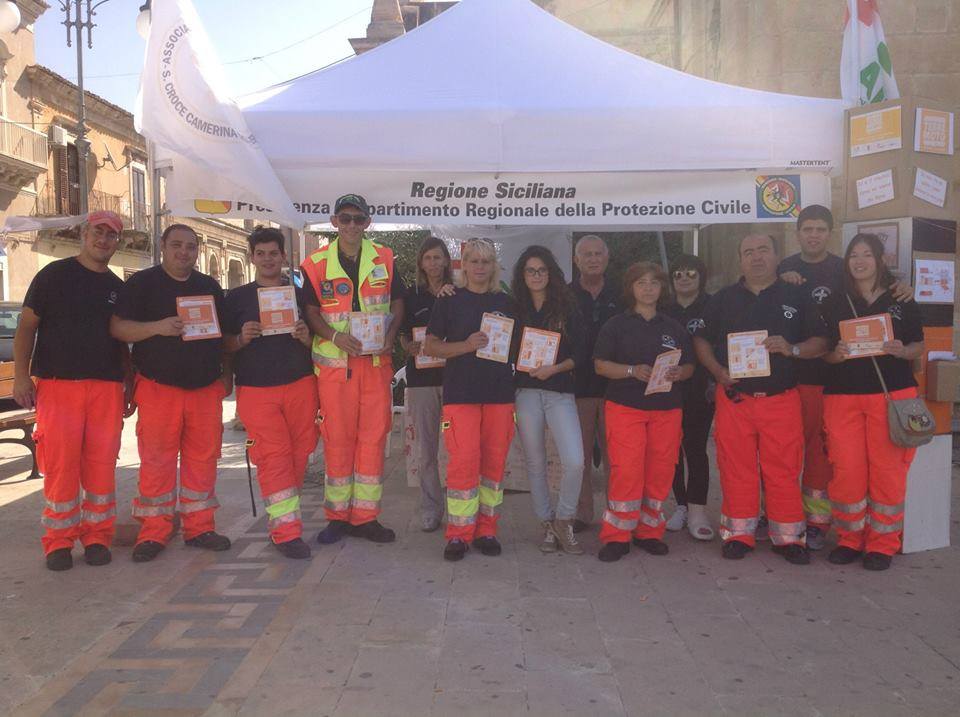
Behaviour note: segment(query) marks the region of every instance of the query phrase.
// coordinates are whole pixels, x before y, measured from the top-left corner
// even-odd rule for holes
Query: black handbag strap
[[[879,380],[882,387],[885,398],[889,401],[892,400],[888,390],[880,368],[875,356],[871,356],[870,358],[876,371]],[[846,298],[855,318],[859,318],[859,316],[852,300],[849,294],[846,294]]]

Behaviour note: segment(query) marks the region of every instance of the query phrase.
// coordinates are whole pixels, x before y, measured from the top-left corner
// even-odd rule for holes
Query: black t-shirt
[[[557,365],[570,358],[574,359],[575,369],[591,359],[584,352],[583,323],[578,310],[574,310],[567,318],[558,348],[556,361]],[[546,380],[533,379],[526,371],[516,371],[516,384],[518,388],[527,388],[551,391],[562,393],[575,393],[574,371],[566,371],[555,375]],[[545,311],[531,311],[523,326],[543,330],[554,330],[547,325]],[[520,336],[522,340],[522,326]]]
[[[222,340],[218,338],[185,341],[179,336],[154,336],[136,343],[133,348],[133,362],[138,372],[157,383],[191,389],[208,386],[221,376]],[[219,323],[223,331],[223,292],[218,283],[210,277],[194,270],[186,281],[175,280],[159,265],[138,272],[126,282],[114,313],[122,319],[144,322],[157,321],[177,315],[177,297],[212,295],[215,301]]]
[[[110,319],[123,287],[123,281],[111,271],[98,272],[87,269],[74,257],[53,262],[39,271],[29,286],[24,302],[40,319],[30,372],[37,377],[75,380],[88,379],[119,381],[123,380],[123,359],[124,345],[111,337],[109,329]]]
[[[652,367],[658,355],[665,352],[678,349],[682,351],[680,365],[694,363],[690,333],[675,320],[659,312],[649,321],[639,314],[630,311],[620,313],[608,321],[601,330],[594,349],[593,358],[628,365],[646,364]],[[674,382],[671,391],[644,396],[648,384],[633,377],[608,380],[605,397],[608,401],[633,408],[644,410],[668,410],[681,407],[683,398],[681,386],[683,382]]]
[[[584,354],[588,359],[578,364],[574,371],[575,385],[575,394],[577,398],[599,398],[604,396],[608,380],[595,374],[593,361],[589,359],[593,354],[593,349],[601,328],[614,316],[621,311],[618,296],[609,283],[605,284],[595,300],[588,290],[581,288],[577,280],[569,284],[576,297],[584,325],[583,336],[583,344]]]
[[[343,269],[353,286],[357,287],[359,283],[359,258],[355,261],[351,261],[338,251],[338,258]],[[391,277],[390,294],[391,301],[404,299],[405,287],[394,266],[394,271]],[[315,306],[322,306],[311,281],[305,279],[303,289],[306,303]],[[352,299],[352,311],[361,312],[359,291],[354,291]]]
[[[684,307],[674,301],[663,308],[663,313],[672,318],[685,327],[692,337],[704,323],[704,315],[711,296],[702,291],[691,305]],[[688,380],[681,383],[681,388],[685,402],[688,397],[696,397],[701,403],[704,399],[710,378],[710,373],[697,361],[693,376]]]
[[[279,386],[292,383],[313,373],[311,350],[289,334],[278,334],[256,338],[233,355],[233,368],[237,385],[261,387]],[[260,320],[258,292],[259,284],[253,282],[228,291],[224,301],[223,332],[239,336],[244,323]],[[295,288],[300,314],[303,315],[303,293],[301,289]]]
[[[418,285],[413,285],[406,290],[404,297],[404,320],[401,332],[412,341],[414,328],[427,326],[437,297],[425,287]],[[415,356],[409,356],[406,365],[406,386],[411,387],[432,387],[441,386],[443,381],[443,368],[430,368],[418,369],[415,364]]]
[[[713,296],[706,308],[703,327],[698,329],[695,336],[706,339],[712,346],[717,360],[723,367],[728,367],[727,350],[727,334],[739,332],[767,330],[769,336],[781,336],[791,344],[800,343],[813,336],[826,336],[826,330],[819,311],[802,288],[778,280],[757,295],[749,290],[742,280],[723,289]],[[770,354],[771,376],[741,379],[732,388],[747,394],[759,393],[774,395],[797,386],[797,363],[803,361],[778,354]]]
[[[491,360],[478,358],[473,352],[446,360],[443,378],[443,404],[502,404],[514,402],[514,377],[511,363],[501,363]],[[427,328],[428,334],[449,342],[465,341],[470,335],[480,330],[483,313],[495,313],[515,319],[513,344],[516,344],[519,323],[513,301],[508,295],[502,292],[476,293],[460,287],[453,296],[437,298]]]
[[[844,271],[842,258],[832,254],[827,254],[824,260],[814,263],[804,261],[801,254],[796,254],[784,259],[778,267],[778,275],[793,271],[799,273],[806,281],[799,288],[808,294],[812,304],[821,306],[833,296],[838,295],[842,292]],[[813,385],[820,386],[825,384],[829,367],[822,359],[802,360],[798,365],[798,383],[805,385]]]
[[[895,339],[902,341],[904,345],[923,341],[922,319],[918,305],[914,301],[896,302],[888,290],[869,305],[859,296],[853,299],[859,317],[890,313]],[[824,391],[827,394],[880,394],[883,390],[872,361],[866,356],[831,365]],[[912,369],[912,362],[887,355],[875,357],[890,392],[917,386]],[[828,327],[831,350],[839,340],[839,321],[855,318],[844,293],[840,291],[824,307],[824,317]]]

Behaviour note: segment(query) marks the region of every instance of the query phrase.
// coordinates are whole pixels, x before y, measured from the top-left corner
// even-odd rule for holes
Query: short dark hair
[[[672,282],[672,275],[677,271],[687,269],[692,269],[698,271],[699,281],[699,290],[701,293],[704,291],[707,279],[707,269],[703,260],[696,256],[691,254],[680,254],[673,262],[670,267],[671,282],[670,285],[671,291],[673,287]]]
[[[280,229],[258,225],[254,229],[249,235],[247,239],[251,256],[256,246],[260,244],[277,243],[281,253],[285,254],[285,238]]]
[[[742,256],[742,243],[748,238],[752,238],[759,237],[769,239],[772,248],[775,254],[779,254],[777,246],[777,242],[774,236],[770,234],[753,233],[742,236],[738,243],[738,257]]]
[[[161,236],[161,243],[165,243],[168,237],[173,233],[177,231],[187,231],[193,234],[199,243],[199,236],[195,230],[191,226],[181,223],[175,223],[168,226],[163,232]]]
[[[621,299],[623,306],[632,311],[636,303],[633,293],[633,284],[647,274],[652,274],[654,279],[660,282],[661,290],[657,305],[661,305],[669,294],[669,279],[661,266],[653,262],[636,262],[626,269],[623,279]]]
[[[827,223],[829,229],[832,231],[834,226],[834,219],[832,213],[827,207],[821,205],[813,204],[803,208],[798,215],[796,225],[797,230],[800,230],[804,222],[815,220],[821,220]]]
[[[855,281],[849,269],[850,256],[854,247],[859,244],[865,244],[870,250],[876,262],[877,272],[874,289],[881,288],[885,290],[897,282],[884,260],[885,247],[878,235],[869,233],[858,233],[851,239],[844,256],[844,286],[848,294],[854,295],[858,293]]]

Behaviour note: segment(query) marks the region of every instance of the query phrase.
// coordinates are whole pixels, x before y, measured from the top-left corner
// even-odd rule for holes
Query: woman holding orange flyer
[[[501,483],[514,428],[513,416],[514,400],[513,371],[509,361],[512,340],[507,326],[515,326],[514,302],[499,286],[499,266],[494,245],[486,239],[471,239],[464,243],[461,254],[465,287],[458,288],[452,296],[437,298],[427,328],[424,353],[446,360],[443,377],[443,409],[441,428],[449,457],[447,469],[447,517],[445,559],[455,561],[463,558],[470,542],[486,556],[500,555],[502,547],[497,539],[498,508],[504,498]],[[501,326],[506,339],[494,337],[480,327]]]
[[[527,475],[535,511],[541,523],[544,535],[539,549],[545,553],[555,552],[558,547],[566,553],[582,554],[583,550],[574,535],[573,526],[581,487],[584,457],[581,432],[575,399],[573,370],[576,363],[582,361],[582,330],[576,303],[553,253],[544,247],[535,245],[527,248],[518,259],[513,272],[512,292],[518,304],[522,333],[516,380],[516,403],[517,425],[524,452]],[[559,495],[556,506],[551,506],[544,427],[549,427],[559,454],[562,471]]]
[[[413,435],[408,460],[408,470],[419,477],[421,491],[420,510],[422,531],[433,532],[440,526],[444,512],[444,497],[439,473],[438,460],[442,398],[443,369],[440,361],[426,355],[423,351],[426,327],[436,300],[446,286],[452,285],[451,259],[445,243],[437,237],[427,237],[417,252],[417,282],[407,289],[404,299],[404,323],[399,333],[401,346],[408,355],[405,374],[406,382],[404,405],[412,426]]]
[[[603,562],[617,561],[629,552],[631,535],[635,545],[653,555],[665,555],[670,551],[663,539],[665,524],[662,509],[671,487],[681,439],[682,395],[679,383],[693,376],[694,363],[690,337],[686,329],[658,310],[661,299],[667,296],[668,278],[657,264],[641,261],[628,268],[623,281],[623,304],[631,308],[609,320],[601,330],[594,351],[596,373],[609,379],[605,397],[606,436],[611,469],[608,490],[608,506],[603,516],[600,539],[603,544],[598,557]],[[658,355],[681,350],[680,363],[667,369],[663,378],[672,383],[669,390],[647,393]]]
[[[878,236],[858,233],[848,246],[844,260],[844,293],[825,306],[824,313],[834,347],[824,358],[833,365],[824,390],[824,419],[829,457],[835,472],[828,488],[839,545],[827,557],[834,564],[848,564],[860,559],[867,570],[886,570],[900,547],[907,473],[916,449],[897,446],[890,440],[886,391],[892,400],[918,397],[911,362],[923,353],[923,335],[921,317],[916,303],[895,301],[889,289],[896,281],[882,260],[884,249]],[[888,314],[893,335],[881,343],[882,356],[851,355],[858,353],[841,336],[841,330],[850,338],[841,322]]]

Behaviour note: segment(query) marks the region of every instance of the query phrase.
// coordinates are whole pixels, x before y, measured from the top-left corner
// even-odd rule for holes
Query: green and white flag
[[[899,98],[899,93],[893,71],[889,50],[886,44],[876,0],[847,0],[841,60],[841,94],[845,104],[850,107]]]

